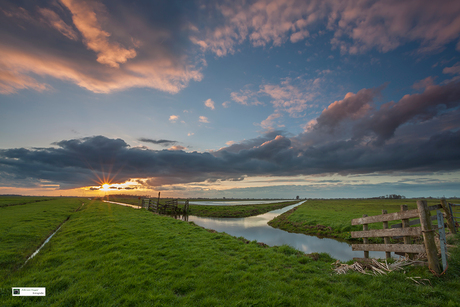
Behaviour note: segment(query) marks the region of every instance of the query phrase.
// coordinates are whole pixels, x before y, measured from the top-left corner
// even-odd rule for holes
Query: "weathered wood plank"
[[[382,229],[362,231],[355,231],[351,232],[351,237],[354,238],[362,238],[379,237],[383,237],[406,236],[419,236],[423,233],[421,233],[421,228],[419,227],[412,227],[408,228],[400,228],[386,229]]]
[[[365,217],[354,219],[351,222],[352,225],[359,225],[379,222],[390,221],[418,217],[418,210],[416,209],[412,209],[414,210],[410,210],[402,212],[398,212],[382,215],[373,216]]]
[[[409,225],[411,226],[420,224],[420,219],[417,219],[409,221]],[[398,223],[398,224],[391,225],[391,228],[402,228],[402,223]],[[437,217],[435,216],[431,216],[430,218],[432,221],[437,220]]]
[[[419,209],[413,209],[411,210],[410,210],[381,215],[365,217],[354,219],[351,222],[352,225],[359,225],[380,222],[398,220],[407,219],[412,218],[419,217],[418,210]],[[436,210],[442,208],[440,204],[428,207],[428,211]]]
[[[352,251],[385,251],[392,252],[415,253],[425,253],[425,246],[422,244],[408,244],[410,245],[404,244],[352,244]]]

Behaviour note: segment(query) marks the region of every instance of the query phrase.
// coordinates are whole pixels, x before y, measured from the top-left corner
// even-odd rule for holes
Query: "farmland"
[[[340,275],[332,274],[331,263],[335,261],[326,254],[304,254],[288,246],[269,247],[225,234],[206,230],[193,224],[154,214],[145,210],[138,210],[93,200],[82,207],[79,199],[61,201],[57,200],[46,208],[34,209],[36,215],[52,212],[51,216],[42,216],[41,222],[25,221],[24,211],[18,211],[25,206],[2,207],[2,216],[13,216],[17,225],[13,232],[19,232],[29,224],[35,228],[48,219],[49,223],[41,227],[41,233],[49,233],[70,215],[68,220],[37,256],[32,259],[22,268],[10,264],[0,281],[0,302],[6,306],[135,306],[139,305],[162,306],[328,306],[437,306],[441,305],[454,306],[458,303],[458,282],[460,267],[459,235],[451,240],[458,248],[452,249],[448,273],[440,278],[434,277],[426,268],[416,267],[380,276],[363,275],[357,272]],[[38,247],[43,237],[15,236],[15,240],[6,241],[2,234],[2,247],[12,251],[18,250],[14,245]],[[46,297],[11,297],[11,288],[16,286],[29,287],[46,287]],[[431,280],[429,285],[418,285],[407,277],[419,277]],[[28,252],[17,252],[15,264],[19,264],[26,259]],[[3,234],[14,224],[0,224],[0,229]],[[42,206],[45,202],[29,206]]]

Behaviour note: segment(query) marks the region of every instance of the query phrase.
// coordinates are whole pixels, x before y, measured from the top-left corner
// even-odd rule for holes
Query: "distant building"
[[[299,200],[299,196],[296,196],[296,199]]]

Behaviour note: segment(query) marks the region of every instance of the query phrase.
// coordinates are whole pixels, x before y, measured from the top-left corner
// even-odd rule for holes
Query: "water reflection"
[[[242,201],[238,200],[240,201],[190,201],[190,205],[205,205],[220,206],[241,205],[263,204],[277,203],[282,202],[286,202],[291,201],[293,200],[264,200],[266,201],[260,200],[246,201]]]
[[[266,223],[279,215],[301,204],[301,202],[296,204],[256,216],[244,218],[208,218],[193,216],[189,216],[189,220],[200,226],[229,234],[238,237],[243,237],[251,241],[255,240],[266,244],[270,246],[280,246],[284,244],[289,245],[305,253],[322,252],[326,252],[334,258],[343,261],[347,261],[353,259],[353,257],[363,257],[363,251],[352,251],[349,244],[326,238],[321,239],[317,237],[294,233],[289,233],[279,229],[273,228]],[[370,252],[370,257],[378,257],[385,258],[385,252]]]

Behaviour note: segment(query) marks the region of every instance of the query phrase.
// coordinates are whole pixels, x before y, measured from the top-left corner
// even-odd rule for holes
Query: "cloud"
[[[266,119],[261,122],[260,125],[263,129],[267,131],[271,131],[275,130],[274,125],[275,127],[275,120],[281,117],[282,117],[282,115],[278,113],[274,113],[274,114],[269,115]],[[277,125],[278,128],[284,127],[284,125],[278,124]]]
[[[428,84],[422,92],[404,95],[399,101],[391,101],[378,105],[376,99],[382,99],[380,92],[383,88],[362,89],[356,93],[349,93],[341,100],[333,102],[315,119],[309,122],[305,131],[295,136],[279,130],[270,131],[256,138],[232,143],[216,151],[204,152],[185,152],[186,148],[173,144],[170,150],[155,150],[130,146],[124,140],[97,136],[59,141],[46,148],[13,148],[0,150],[0,181],[3,186],[39,186],[44,180],[50,184],[58,184],[62,188],[99,185],[107,176],[112,184],[124,182],[134,178],[142,178],[151,186],[156,186],[241,178],[245,176],[292,176],[299,175],[354,174],[440,172],[460,170],[460,82],[451,82],[442,85]],[[152,138],[139,140],[157,144],[165,144],[172,141]],[[268,119],[275,120],[280,117],[275,113]],[[199,120],[208,121],[204,116]]]
[[[124,63],[129,59],[134,58],[137,54],[133,48],[128,49],[124,48],[117,42],[110,42],[109,38],[111,34],[103,30],[98,19],[95,7],[86,2],[75,0],[59,0],[71,12],[74,25],[80,32],[84,38],[83,43],[90,49],[97,53],[97,60],[99,63],[107,65],[114,68],[119,68],[119,64]],[[101,4],[96,7],[101,9]]]
[[[204,123],[209,123],[209,122],[208,118],[204,116],[200,116],[199,118],[199,122]]]
[[[434,85],[434,79],[430,76],[413,84],[412,88],[413,88],[417,90],[421,90],[433,85]]]
[[[375,97],[380,94],[381,88],[377,89],[363,89],[355,94],[350,92],[346,94],[343,100],[337,101],[334,102],[327,107],[316,120],[316,128],[321,129],[329,129],[330,132],[341,123],[345,119],[355,120],[364,117],[371,109],[371,104]]]
[[[443,73],[446,74],[452,74],[457,75],[455,74],[460,74],[460,62],[458,62],[451,67],[446,67],[443,69]]]
[[[172,115],[169,117],[169,121],[173,123],[175,123],[179,118],[180,117],[176,115]]]
[[[62,34],[68,38],[72,40],[76,40],[78,39],[78,35],[71,26],[65,23],[58,14],[51,10],[46,8],[38,8],[38,12],[42,15],[45,23],[59,31]]]
[[[207,99],[205,102],[205,106],[212,109],[213,111],[215,108],[214,103],[215,102],[210,99]]]
[[[277,114],[284,112],[288,113],[292,117],[299,117],[303,116],[305,111],[310,107],[314,99],[319,95],[319,91],[324,81],[323,77],[317,78],[305,79],[301,77],[294,78],[296,79],[286,78],[282,79],[279,84],[270,84],[268,83],[260,85],[258,90],[250,90],[251,85],[247,85],[238,92],[232,92],[231,95],[232,100],[243,105],[263,105],[263,103],[259,101],[259,98],[268,97]]]
[[[187,148],[183,146],[177,145],[175,145],[171,147],[167,150],[180,151],[185,151]]]
[[[24,6],[28,9],[18,7],[17,2],[10,2],[1,12],[0,25],[3,30],[0,33],[0,73],[1,77],[0,90],[2,94],[11,94],[23,89],[45,90],[51,87],[42,81],[49,77],[73,83],[95,93],[108,93],[133,88],[152,88],[171,93],[176,93],[187,86],[190,81],[200,81],[202,77],[200,62],[191,57],[192,49],[189,42],[181,37],[189,31],[183,28],[184,23],[191,22],[184,15],[184,11],[170,10],[166,19],[162,10],[168,10],[167,5],[151,10],[149,16],[145,11],[133,9],[127,2],[121,1],[115,6],[109,3],[109,9],[99,1],[88,1],[64,0],[52,4],[48,7]],[[188,17],[193,18],[193,14]]]
[[[223,104],[222,102],[222,106],[225,108],[228,108],[230,106],[231,102],[227,101],[226,100]]]
[[[431,52],[440,50],[449,43],[458,41],[460,33],[460,4],[454,0],[449,0],[435,3],[429,0],[389,1],[357,1],[351,0],[339,1],[335,0],[315,1],[287,0],[259,0],[250,2],[241,0],[221,3],[215,7],[217,11],[210,15],[223,17],[223,21],[215,22],[216,26],[200,31],[205,35],[191,34],[191,41],[205,51],[209,50],[219,56],[232,55],[243,42],[248,41],[255,47],[268,45],[279,46],[290,40],[293,44],[327,32],[332,32],[331,47],[340,49],[342,53],[362,53],[374,48],[381,52],[387,52],[410,42],[419,43],[419,52]],[[456,48],[460,51],[460,41]]]
[[[250,89],[246,88],[242,89],[238,92],[231,92],[231,99],[239,104],[248,106],[251,105],[262,105],[262,103],[261,102],[257,100],[257,92],[251,91]]]
[[[295,80],[286,77],[279,85],[265,84],[260,86],[259,94],[263,94],[267,95],[271,98],[271,102],[276,112],[287,112],[292,117],[296,117],[307,109],[309,105],[318,94],[316,90],[320,84],[321,79],[317,78],[318,79],[303,80],[299,78]]]
[[[154,144],[159,145],[165,147],[173,145],[177,143],[177,141],[168,140],[162,139],[157,140],[145,138],[139,138],[138,140],[142,142],[145,142]]]

